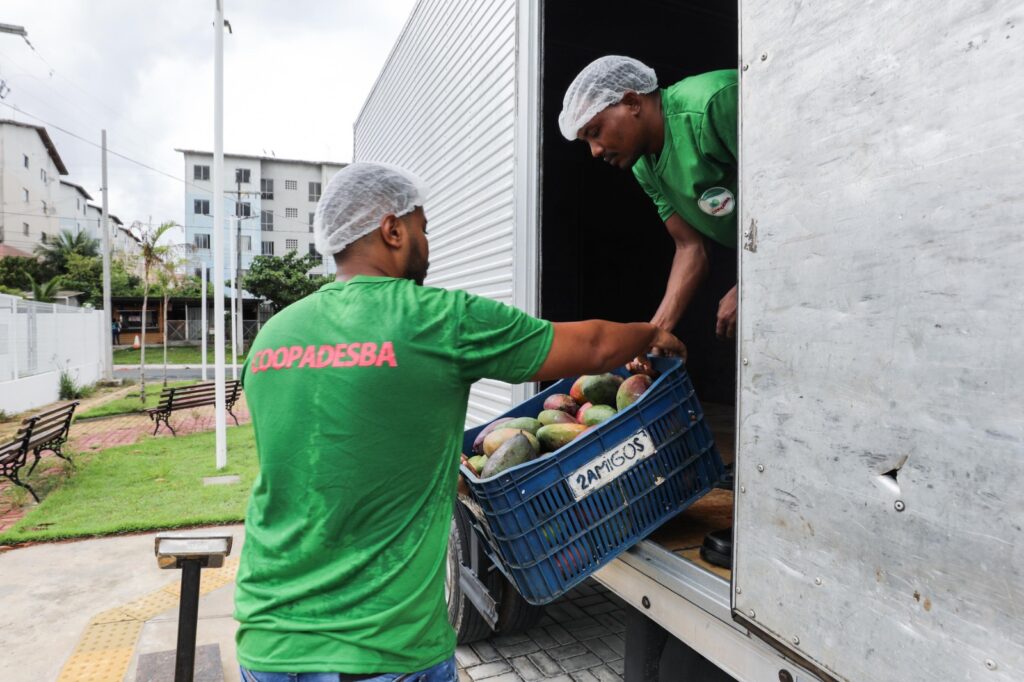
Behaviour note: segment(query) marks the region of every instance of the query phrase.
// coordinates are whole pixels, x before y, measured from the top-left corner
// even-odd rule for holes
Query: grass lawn
[[[197,346],[168,346],[168,364],[180,364],[201,365],[201,348]],[[140,350],[129,348],[114,350],[113,355],[113,361],[115,365],[138,365],[140,360]],[[150,345],[146,347],[146,365],[158,365],[163,363],[163,345],[156,346]],[[208,348],[207,359],[210,366],[214,361],[214,351],[212,344]],[[230,362],[231,354],[230,345],[225,348],[225,361]],[[245,354],[237,356],[237,363],[244,362]]]
[[[72,454],[78,466],[50,479],[61,479],[61,483],[21,520],[0,536],[1,544],[114,534],[118,533],[242,521],[247,500],[258,469],[253,428],[248,426],[228,428],[228,467],[219,471],[215,469],[214,432],[170,438],[155,438],[94,453]],[[238,474],[242,480],[239,484],[203,486],[203,476]],[[35,486],[40,480],[29,480],[38,492],[45,492],[46,485]]]
[[[81,419],[130,413],[141,412],[148,408],[156,406],[159,401],[159,397],[163,388],[162,378],[146,379],[146,400],[144,405],[140,402],[138,388],[124,397],[103,404],[75,415],[77,419]],[[198,383],[194,381],[173,381],[168,383],[168,387],[182,386]]]

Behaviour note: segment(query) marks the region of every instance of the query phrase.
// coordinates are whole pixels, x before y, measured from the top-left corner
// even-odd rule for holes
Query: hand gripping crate
[[[465,501],[476,517],[491,558],[529,603],[538,605],[550,603],[707,493],[724,474],[724,467],[681,359],[651,358],[660,375],[638,401],[555,452],[480,480],[463,464],[462,471],[472,499]],[[508,417],[537,416],[547,395],[569,392],[574,380],[567,378],[504,414]],[[465,432],[463,451],[469,453],[481,426]]]

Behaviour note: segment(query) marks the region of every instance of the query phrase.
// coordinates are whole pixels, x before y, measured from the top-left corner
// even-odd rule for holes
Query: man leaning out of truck
[[[619,324],[600,320],[552,324],[485,297],[423,286],[429,256],[424,184],[403,169],[372,163],[353,163],[337,173],[327,186],[315,214],[316,248],[336,259],[337,280],[275,315],[257,336],[242,375],[254,425],[260,466],[246,515],[246,535],[236,587],[237,649],[244,680],[313,682],[347,680],[455,682],[454,633],[448,622],[444,590],[446,555],[470,385],[482,378],[518,383],[609,371],[655,345],[680,354],[686,349],[669,333],[650,323]]]
[[[654,70],[634,58],[613,55],[599,58],[584,68],[567,89],[559,119],[560,131],[567,140],[581,139],[589,145],[592,156],[632,173],[653,202],[676,248],[663,298],[651,322],[666,330],[674,330],[702,285],[718,301],[717,312],[702,301],[701,307],[707,307],[707,327],[701,318],[701,329],[687,331],[705,336],[713,330],[721,339],[734,337],[737,318],[736,256],[737,234],[737,71],[730,69],[694,75],[660,90]]]

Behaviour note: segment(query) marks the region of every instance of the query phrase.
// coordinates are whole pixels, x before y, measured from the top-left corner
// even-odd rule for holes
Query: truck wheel
[[[446,565],[445,597],[447,602],[449,622],[455,631],[459,644],[471,643],[491,636],[494,632],[462,591],[459,582],[459,566],[464,565],[468,567],[472,565],[470,554],[471,549],[470,536],[473,531],[468,512],[461,503],[455,502]],[[493,595],[497,594],[498,580],[501,574],[496,570],[484,572],[480,579]],[[489,562],[484,555],[478,559],[478,566],[489,567]]]
[[[533,628],[544,615],[544,607],[530,604],[521,596],[511,582],[502,575],[501,580],[501,598],[498,609],[498,631],[502,634],[515,633]]]

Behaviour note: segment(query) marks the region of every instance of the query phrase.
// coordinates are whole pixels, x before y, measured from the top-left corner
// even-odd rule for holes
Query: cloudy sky
[[[213,0],[177,0],[170,2],[121,0],[6,0],[0,6],[0,23],[24,25],[35,52],[18,36],[0,34],[0,78],[11,90],[0,103],[0,118],[51,124],[99,144],[101,128],[107,128],[108,148],[177,178],[185,177],[184,162],[174,148],[213,149]],[[235,33],[225,33],[224,151],[319,160],[350,161],[352,151],[352,125],[412,7],[415,0],[288,0],[225,0],[225,15]],[[110,210],[128,224],[135,220],[184,221],[184,184],[112,155],[109,159]],[[47,126],[69,171],[68,180],[82,185],[100,202],[100,149]]]

